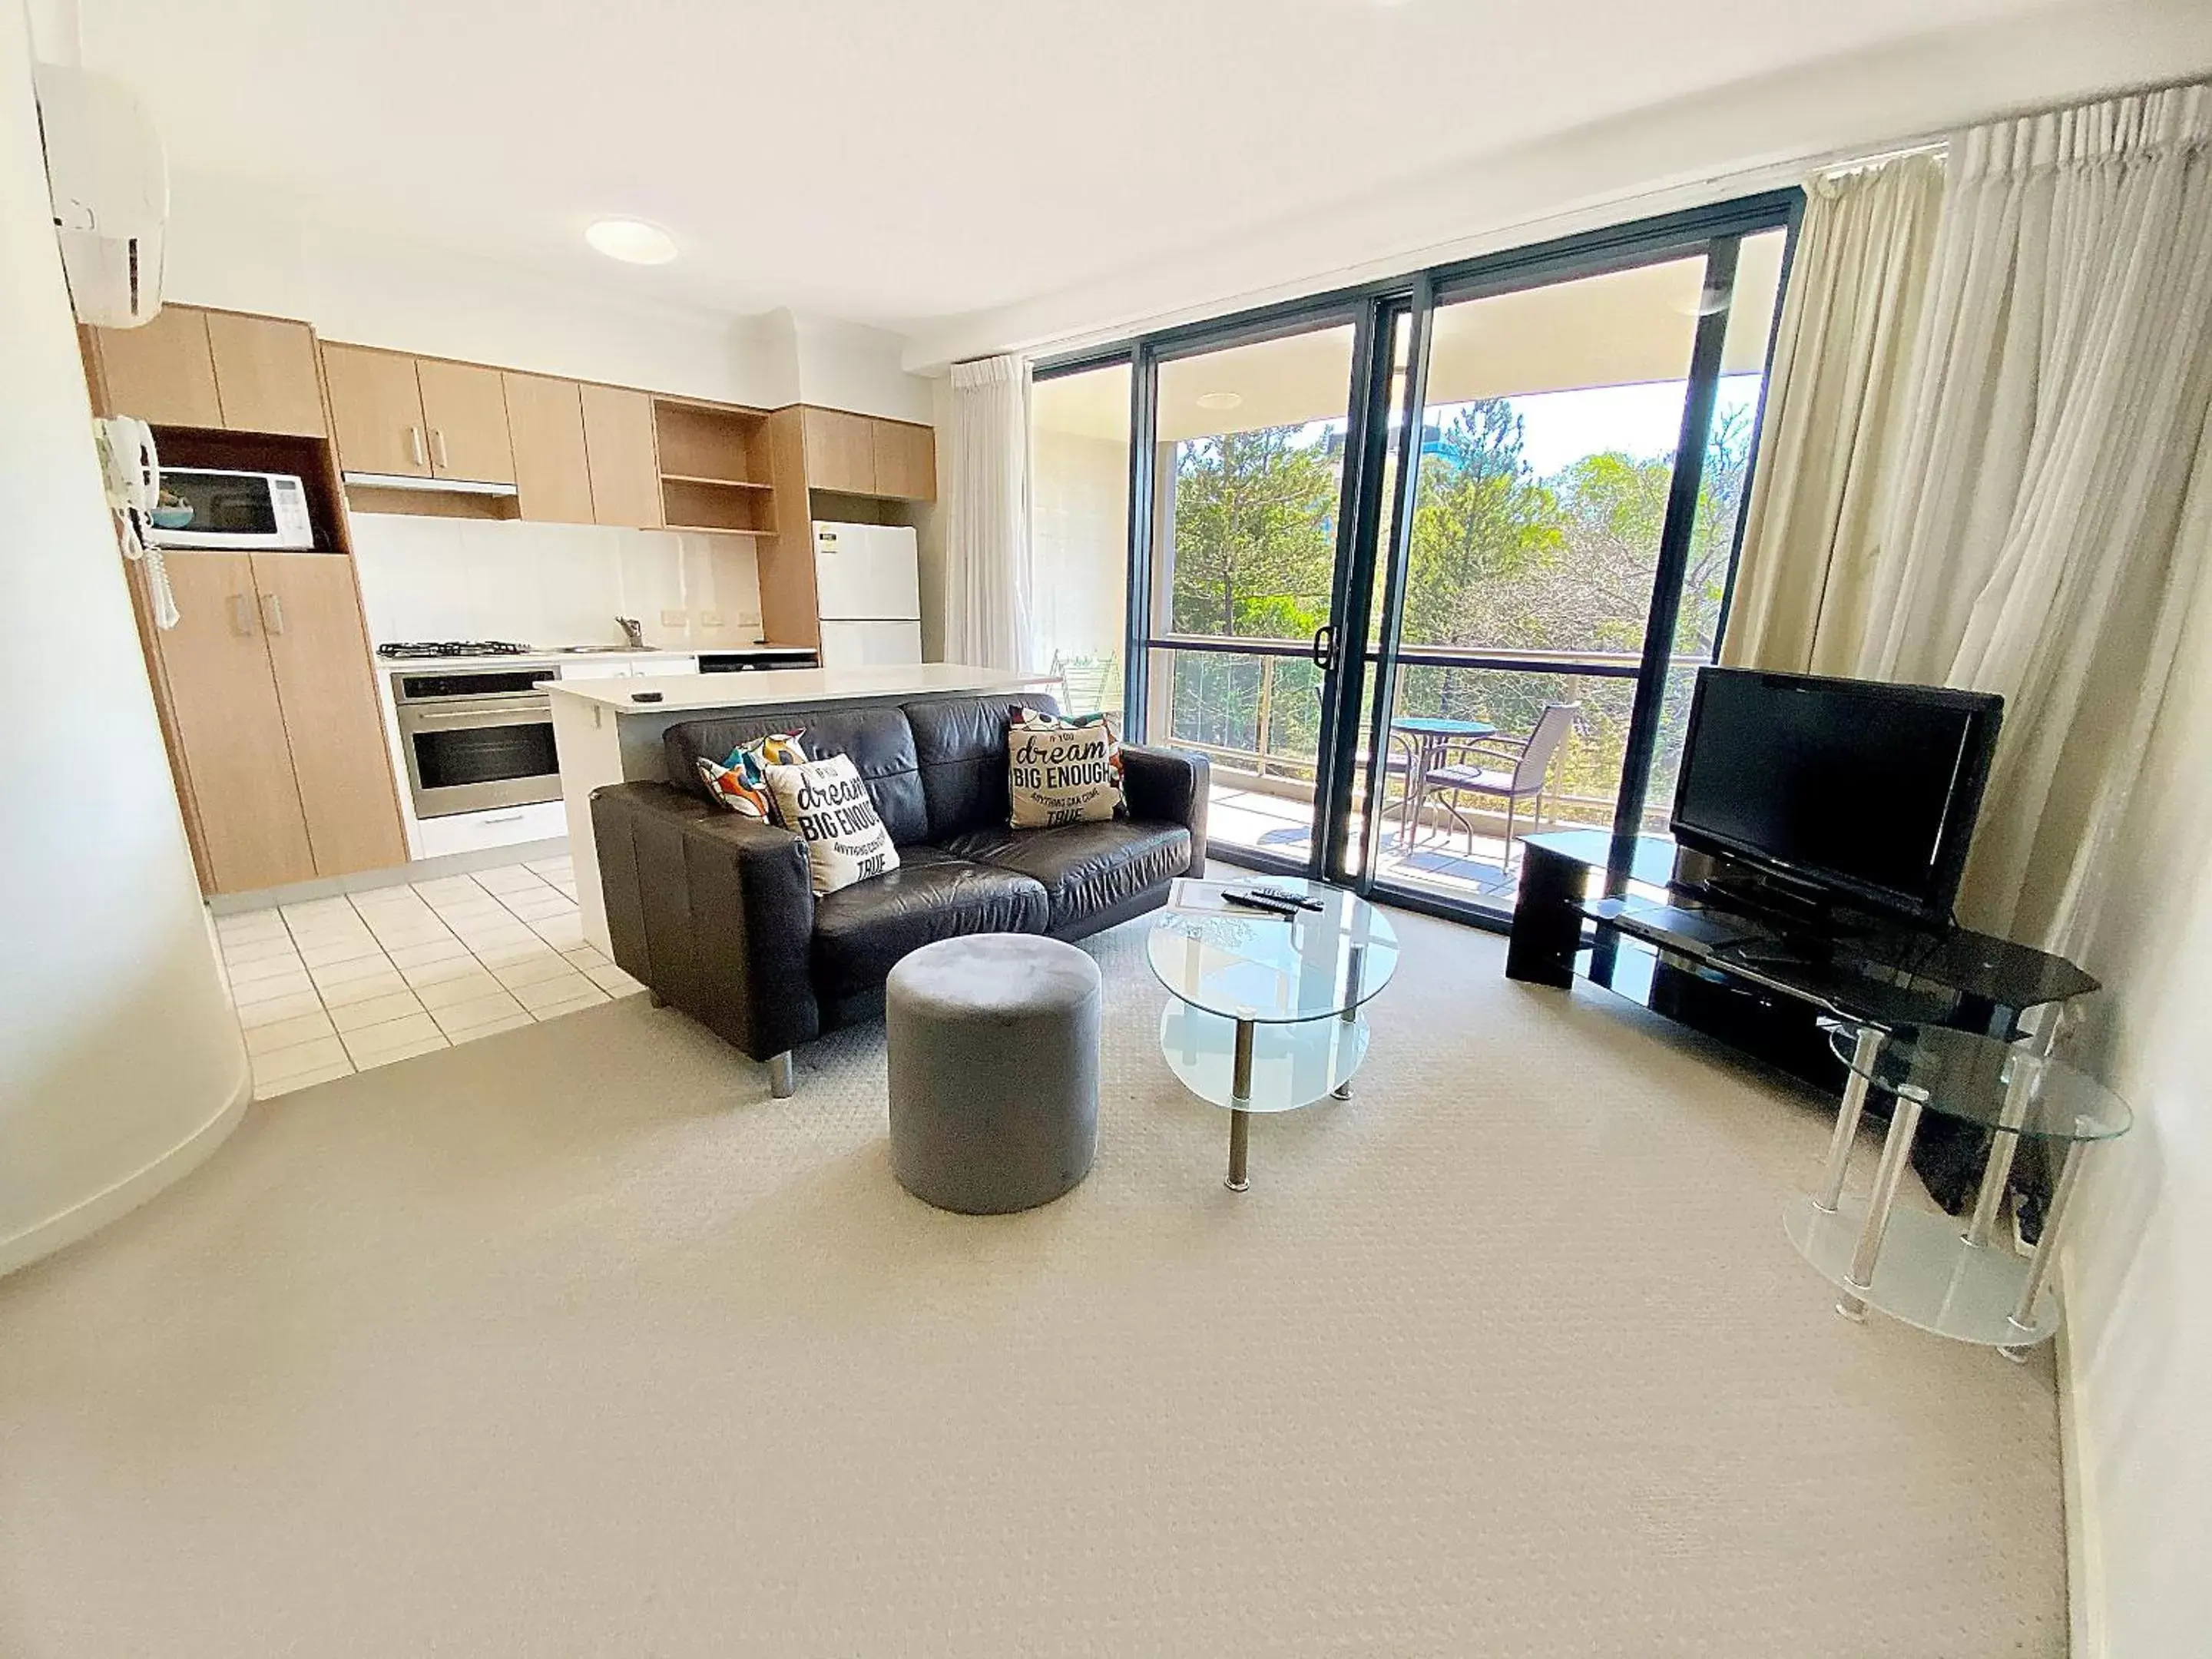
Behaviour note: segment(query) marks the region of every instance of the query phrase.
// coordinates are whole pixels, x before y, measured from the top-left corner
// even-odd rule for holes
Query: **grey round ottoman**
[[[890,1133],[893,1169],[902,1187],[934,1206],[966,1213],[1002,1213],[1046,1204],[1082,1182],[1094,1158],[1097,1107],[1102,993],[1099,970],[1087,954],[1063,942],[1033,935],[993,933],[939,941],[908,954],[891,970],[886,989]]]

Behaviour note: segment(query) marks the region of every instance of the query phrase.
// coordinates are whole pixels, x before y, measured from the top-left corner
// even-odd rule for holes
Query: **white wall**
[[[2066,1278],[2073,1367],[2075,1439],[2082,1480],[2079,1524],[2093,1640],[2081,1659],[2161,1659],[2212,1651],[2212,581],[2202,587],[2175,684],[2154,737],[2115,868],[2102,926],[2086,964],[2108,983],[2093,1052],[2137,1115],[2132,1133],[2090,1155]],[[2212,556],[2212,536],[2203,537],[2197,556]]]
[[[90,412],[51,225],[29,79],[27,38],[20,7],[0,4],[0,611],[9,635],[1,653],[0,927],[7,944],[0,964],[0,1272],[57,1248],[149,1195],[214,1147],[245,1107],[249,1085],[241,1036],[228,1006],[175,801],[90,437]]]
[[[640,619],[649,644],[674,648],[751,644],[759,641],[760,604],[754,544],[747,538],[587,526],[354,513],[354,544],[373,641],[505,639],[538,646],[620,642],[617,615]]]

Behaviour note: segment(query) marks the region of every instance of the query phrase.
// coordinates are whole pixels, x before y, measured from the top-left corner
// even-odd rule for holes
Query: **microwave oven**
[[[160,497],[150,515],[152,540],[164,548],[312,550],[316,544],[303,482],[299,476],[215,469],[163,466],[159,471]]]

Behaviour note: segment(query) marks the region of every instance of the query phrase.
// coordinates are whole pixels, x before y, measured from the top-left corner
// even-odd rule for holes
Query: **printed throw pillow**
[[[1011,825],[1015,828],[1037,828],[1072,823],[1110,821],[1121,804],[1121,761],[1109,718],[1101,713],[1068,721],[1042,711],[1018,707],[1011,709],[1008,738]]]
[[[769,734],[752,745],[738,744],[720,764],[702,757],[696,763],[702,780],[718,805],[753,819],[775,820],[775,803],[766,787],[765,769],[769,764],[803,764],[807,761],[797,733]]]
[[[850,758],[839,756],[801,764],[767,766],[766,780],[779,822],[799,835],[805,844],[813,891],[821,896],[899,867],[899,854]]]

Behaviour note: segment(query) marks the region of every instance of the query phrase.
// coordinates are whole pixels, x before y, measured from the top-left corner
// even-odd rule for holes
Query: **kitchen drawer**
[[[423,819],[418,823],[422,856],[425,858],[565,837],[567,830],[564,804],[557,800]]]
[[[694,675],[700,672],[699,658],[693,656],[665,655],[635,659],[631,665],[633,674],[640,678],[676,675]]]

